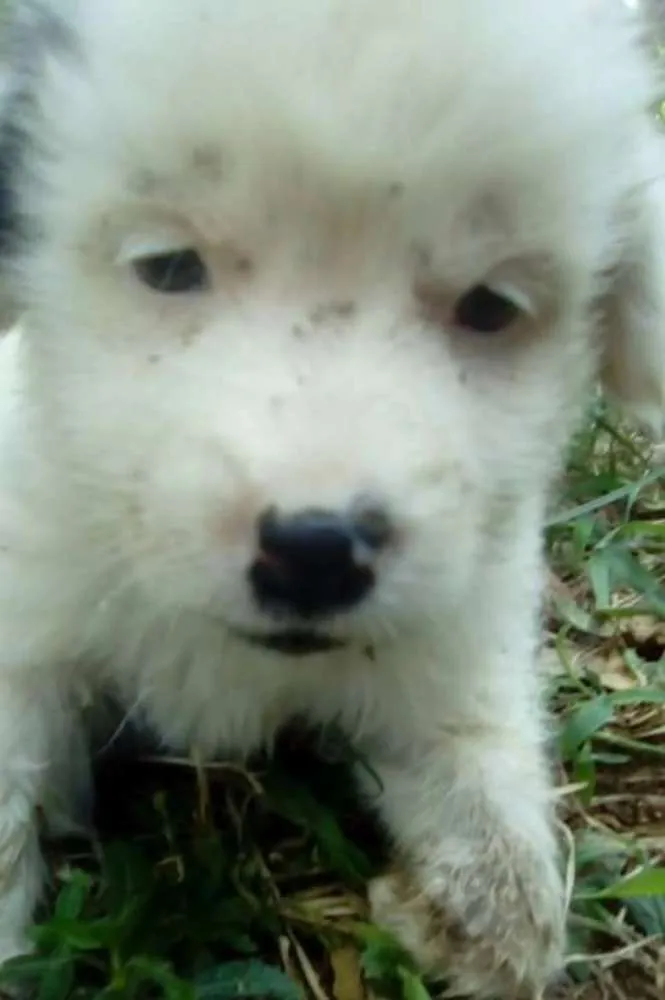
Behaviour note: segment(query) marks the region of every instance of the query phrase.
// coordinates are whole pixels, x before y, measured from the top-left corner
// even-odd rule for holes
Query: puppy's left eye
[[[480,284],[473,287],[458,299],[454,307],[454,320],[457,326],[480,333],[489,334],[501,332],[514,322],[520,314],[520,307],[511,299],[487,285]]]
[[[209,275],[205,264],[197,251],[190,248],[153,254],[136,258],[132,263],[136,274],[143,284],[158,292],[175,294],[206,290],[209,284]]]

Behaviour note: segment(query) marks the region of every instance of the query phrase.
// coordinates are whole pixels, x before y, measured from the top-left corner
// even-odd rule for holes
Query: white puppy
[[[543,514],[565,445],[596,375],[647,419],[660,423],[665,381],[665,219],[660,142],[649,110],[656,76],[633,25],[617,5],[565,0],[56,0],[22,10],[8,109],[11,186],[19,220],[11,285],[23,318],[0,352],[0,958],[21,951],[41,880],[34,811],[59,812],[85,779],[77,707],[79,689],[110,690],[141,712],[167,745],[212,755],[265,745],[291,715],[341,723],[382,781],[374,803],[394,841],[400,869],[371,892],[377,919],[394,927],[426,968],[479,995],[536,993],[561,966],[565,902],[556,844],[539,679],[536,674]]]

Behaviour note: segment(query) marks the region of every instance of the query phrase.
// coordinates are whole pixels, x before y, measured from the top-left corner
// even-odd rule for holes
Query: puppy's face
[[[424,3],[299,4],[190,2],[98,3],[84,5],[71,54],[54,56],[42,69],[34,128],[47,155],[32,151],[34,178],[22,196],[42,229],[23,262],[31,376],[53,447],[78,490],[80,510],[117,587],[138,585],[160,608],[195,607],[251,637],[304,627],[337,639],[378,640],[450,612],[469,599],[493,541],[513,519],[537,513],[595,360],[591,310],[600,271],[611,264],[619,203],[638,168],[630,140],[646,87],[626,52],[610,73],[596,33],[570,0],[552,13],[529,0],[501,4]]]

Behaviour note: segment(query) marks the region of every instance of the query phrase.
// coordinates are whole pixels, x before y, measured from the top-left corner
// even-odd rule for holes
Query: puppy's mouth
[[[242,633],[242,637],[252,645],[285,655],[301,657],[335,650],[344,646],[343,641],[327,634],[305,629],[290,629],[271,633]]]

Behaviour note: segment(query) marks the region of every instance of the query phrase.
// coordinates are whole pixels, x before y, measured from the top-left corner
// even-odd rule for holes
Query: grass
[[[10,975],[33,986],[38,1000],[222,1000],[239,997],[329,1000],[363,1000],[377,995],[426,1000],[429,989],[392,941],[369,924],[364,892],[366,881],[385,861],[383,846],[370,818],[360,813],[350,788],[346,748],[334,735],[309,734],[295,729],[286,736],[273,762],[258,761],[251,771],[229,762],[202,769],[196,761],[170,758],[107,762],[100,768],[97,821],[99,839],[49,846],[51,892],[35,930],[36,954],[15,964]],[[665,476],[639,437],[618,427],[600,402],[573,446],[560,504],[552,513],[547,532],[550,567],[543,649],[557,726],[562,804],[562,835],[568,856],[571,893],[569,979],[556,996],[569,1000],[661,1000],[665,994]]]

